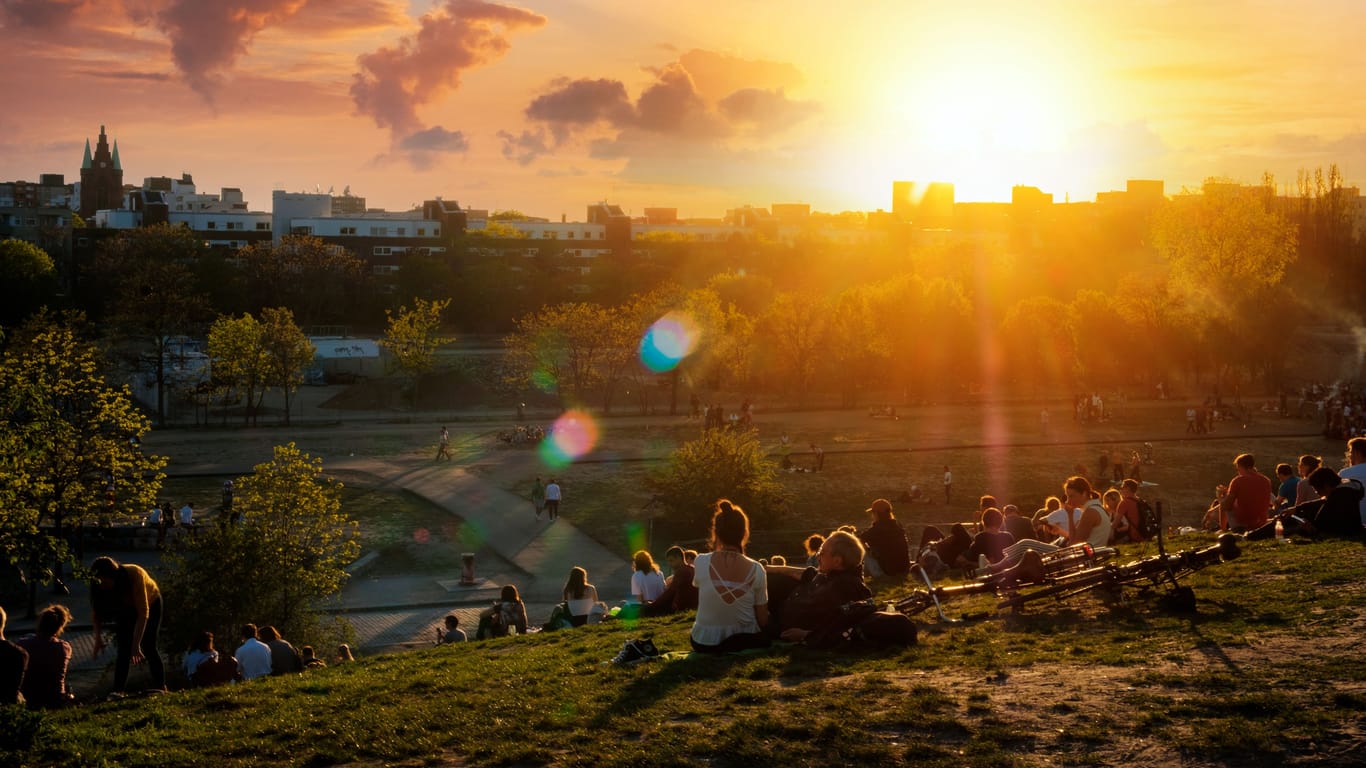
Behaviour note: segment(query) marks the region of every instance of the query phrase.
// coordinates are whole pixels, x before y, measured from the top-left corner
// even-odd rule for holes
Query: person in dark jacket
[[[864,549],[858,538],[846,531],[836,531],[825,540],[818,552],[819,567],[768,566],[770,605],[773,613],[768,629],[784,640],[819,645],[833,645],[846,628],[843,608],[846,604],[869,599],[873,595],[863,580]]]
[[[904,531],[895,519],[891,503],[885,499],[877,499],[866,512],[874,519],[872,525],[858,535],[867,550],[866,569],[870,576],[903,576],[910,571],[910,558],[907,538]]]
[[[1276,522],[1281,521],[1285,535],[1297,533],[1308,536],[1360,539],[1366,534],[1359,515],[1359,505],[1366,491],[1361,482],[1353,479],[1343,480],[1332,468],[1320,466],[1305,479],[1321,497],[1288,508],[1262,526],[1247,533],[1246,538],[1252,541],[1273,538]]]

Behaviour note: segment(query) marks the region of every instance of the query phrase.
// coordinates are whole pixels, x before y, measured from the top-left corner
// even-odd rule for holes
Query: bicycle
[[[960,585],[937,586],[920,563],[913,564],[913,569],[926,584],[926,589],[918,590],[894,604],[895,610],[908,616],[914,615],[934,606],[942,623],[961,624],[963,619],[951,619],[944,612],[942,602],[953,597],[976,594],[1012,592],[1021,584],[1039,582],[1087,569],[1117,556],[1117,550],[1111,547],[1094,548],[1089,545],[1083,544],[1061,548],[1054,552],[1031,557],[1028,551],[1017,567],[993,574],[982,580]]]
[[[1165,583],[1171,586],[1165,598],[1168,609],[1174,612],[1193,612],[1196,608],[1194,592],[1190,587],[1180,585],[1179,579],[1205,567],[1235,559],[1241,555],[1237,535],[1226,533],[1219,536],[1216,543],[1208,547],[1167,554],[1159,534],[1159,554],[1122,565],[1104,565],[1080,571],[1052,580],[1037,589],[1019,591],[998,603],[997,610],[1011,609],[1017,612],[1029,603],[1048,598],[1062,601],[1089,591],[1100,590],[1118,598],[1126,587],[1154,588]]]

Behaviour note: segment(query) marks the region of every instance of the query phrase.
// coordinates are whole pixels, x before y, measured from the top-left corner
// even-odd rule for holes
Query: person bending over
[[[162,600],[158,585],[142,567],[132,564],[121,564],[109,557],[99,557],[92,562],[91,569],[95,580],[91,592],[94,640],[93,655],[98,656],[106,646],[103,633],[104,625],[115,624],[117,651],[113,693],[124,693],[130,665],[147,662],[154,689],[165,689],[164,667],[157,648],[157,637],[163,617]]]

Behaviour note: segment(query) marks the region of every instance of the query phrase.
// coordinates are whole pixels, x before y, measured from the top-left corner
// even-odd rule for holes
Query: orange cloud
[[[417,110],[450,90],[459,88],[463,71],[495,61],[511,47],[510,34],[521,29],[538,28],[547,23],[545,17],[523,9],[475,0],[446,0],[445,4],[421,17],[419,30],[393,47],[382,47],[359,58],[360,72],[356,73],[350,90],[357,112],[371,117],[379,127],[390,128],[394,146],[402,150],[407,139],[425,129]]]

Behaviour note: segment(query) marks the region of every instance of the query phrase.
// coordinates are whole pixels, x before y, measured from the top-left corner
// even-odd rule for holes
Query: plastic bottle
[[[1275,538],[1278,544],[1285,544],[1287,540],[1285,537],[1283,522],[1278,518],[1275,523],[1274,532],[1275,530]]]

